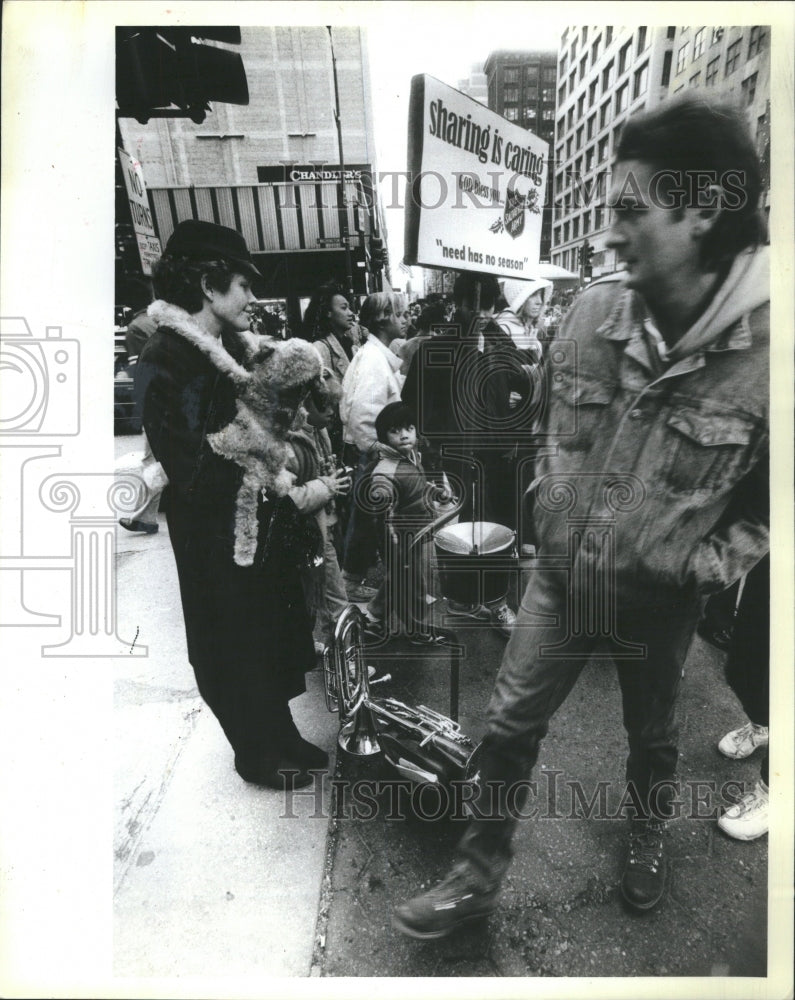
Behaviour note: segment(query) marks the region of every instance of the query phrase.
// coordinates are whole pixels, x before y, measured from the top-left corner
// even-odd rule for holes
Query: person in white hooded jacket
[[[528,364],[534,365],[541,361],[543,353],[542,343],[544,339],[544,311],[552,289],[552,282],[546,279],[523,280],[519,279],[506,279],[502,284],[502,294],[508,306],[495,315],[494,320],[511,338],[515,346],[524,356]]]

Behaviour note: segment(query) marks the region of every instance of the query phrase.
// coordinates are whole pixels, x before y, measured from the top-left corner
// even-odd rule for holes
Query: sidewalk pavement
[[[324,873],[327,820],[313,817],[310,802],[290,821],[278,819],[286,809],[283,794],[245,784],[234,771],[231,751],[215,718],[199,697],[187,655],[177,577],[163,515],[158,535],[142,537],[117,528],[117,586],[120,635],[136,636],[136,644],[148,646],[148,656],[116,661],[114,719],[114,974],[133,988],[136,980],[200,977],[205,988],[212,979],[309,976],[320,890]],[[338,728],[337,719],[325,710],[320,671],[307,676],[308,693],[290,703],[298,725],[305,737],[331,752]]]

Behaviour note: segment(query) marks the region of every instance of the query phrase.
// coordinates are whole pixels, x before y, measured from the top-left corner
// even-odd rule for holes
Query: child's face
[[[415,449],[417,438],[415,426],[411,425],[407,427],[390,429],[386,435],[388,445],[402,454],[408,455]]]

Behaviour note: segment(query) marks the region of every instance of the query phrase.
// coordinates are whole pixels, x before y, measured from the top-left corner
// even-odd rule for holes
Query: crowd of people
[[[328,756],[300,736],[288,708],[348,603],[359,603],[367,618],[366,641],[438,646],[449,638],[432,613],[439,601],[430,546],[410,541],[454,503],[463,522],[493,522],[516,532],[518,554],[542,556],[516,609],[506,592],[485,603],[444,602],[447,618],[481,622],[507,639],[488,712],[477,796],[451,872],[442,883],[396,909],[394,926],[410,936],[433,939],[494,908],[509,864],[521,795],[550,722],[593,653],[604,646],[617,665],[629,746],[626,777],[633,804],[622,896],[639,913],[657,906],[665,891],[665,828],[671,812],[678,754],[675,712],[683,665],[706,599],[748,578],[744,603],[738,603],[730,676],[751,720],[721,741],[721,753],[741,758],[767,742],[764,582],[754,574],[767,552],[767,463],[769,291],[758,160],[741,118],[733,110],[691,99],[668,103],[627,122],[618,145],[609,200],[614,220],[609,239],[626,268],[578,294],[555,292],[551,282],[460,272],[450,301],[438,294],[413,303],[391,290],[369,294],[356,310],[342,285],[324,283],[310,298],[299,336],[285,341],[250,332],[250,308],[259,274],[241,235],[218,225],[189,221],[178,224],[155,271],[154,328],[141,348],[136,379],[147,441],[168,482],[163,502],[178,572],[189,652],[201,694],[228,735],[237,771],[247,781],[275,788],[308,784]],[[676,199],[648,197],[693,171],[742,172],[743,205],[729,208],[719,183]],[[757,836],[766,831],[767,770],[756,789],[728,812],[722,828],[732,836]],[[599,592],[605,628],[582,627],[576,617]],[[610,544],[593,541],[609,521]]]

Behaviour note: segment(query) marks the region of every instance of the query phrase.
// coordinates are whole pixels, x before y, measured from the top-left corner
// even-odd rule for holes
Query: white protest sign
[[[137,240],[143,273],[147,275],[152,275],[152,265],[161,257],[161,246],[154,229],[142,171],[140,163],[133,160],[125,150],[118,148],[118,153],[127,192],[133,226]]]
[[[485,272],[500,275],[532,278],[539,262],[542,211],[547,180],[548,145],[532,133],[425,73],[412,79],[409,114],[408,171],[405,224],[405,263]]]

